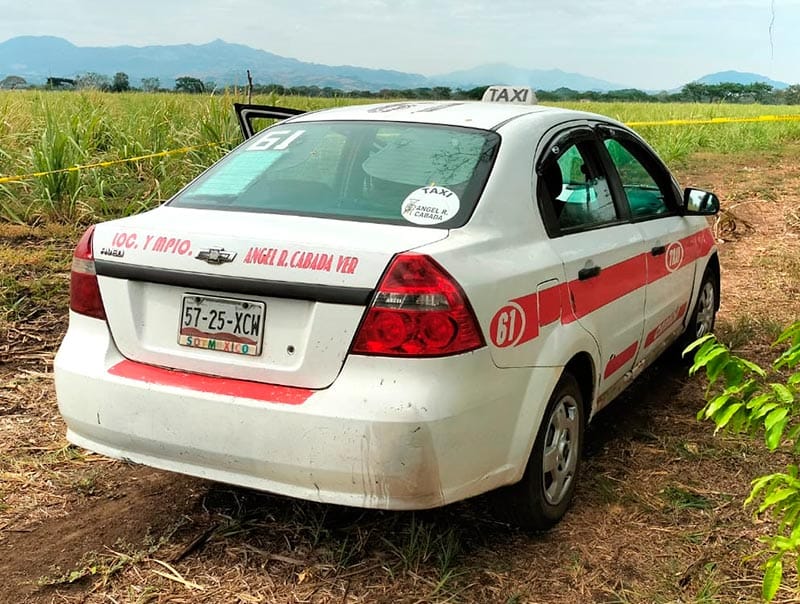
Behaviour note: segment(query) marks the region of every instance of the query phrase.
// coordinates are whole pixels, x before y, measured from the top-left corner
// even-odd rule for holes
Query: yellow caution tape
[[[751,117],[724,117],[693,119],[677,119],[653,121],[649,121],[627,122],[626,125],[632,127],[668,125],[668,126],[691,125],[741,123],[776,122],[789,121],[800,121],[800,115],[762,115]]]
[[[211,142],[211,143],[186,147],[116,160],[111,160],[89,164],[69,167],[50,171],[38,172],[14,176],[0,177],[0,183],[14,182],[28,180],[35,178],[56,174],[73,172],[84,170],[135,162],[148,159],[186,153],[203,148],[220,146],[222,143]]]

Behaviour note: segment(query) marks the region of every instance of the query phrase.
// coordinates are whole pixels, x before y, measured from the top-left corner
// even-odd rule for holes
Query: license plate
[[[262,346],[265,314],[265,304],[260,302],[203,296],[191,294],[184,294],[182,302],[178,342],[180,345],[251,356],[260,356]]]

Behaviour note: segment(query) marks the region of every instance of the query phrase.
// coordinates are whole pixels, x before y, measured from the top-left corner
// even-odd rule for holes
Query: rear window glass
[[[261,132],[214,165],[173,199],[172,206],[237,211],[276,213],[452,228],[462,226],[470,217],[488,176],[500,139],[495,132],[466,128],[386,122],[305,122],[293,124],[280,124]]]

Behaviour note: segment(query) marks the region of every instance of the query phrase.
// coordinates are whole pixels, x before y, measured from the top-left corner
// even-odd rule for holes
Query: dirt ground
[[[757,602],[760,592],[759,536],[771,530],[769,523],[754,520],[742,504],[752,477],[782,467],[788,459],[767,455],[759,443],[724,435],[713,436],[713,428],[694,419],[702,403],[703,383],[686,377],[686,366],[661,360],[595,420],[588,431],[584,463],[575,504],[563,522],[547,534],[528,535],[493,520],[486,496],[422,514],[351,510],[297,501],[113,461],[68,445],[53,393],[51,360],[66,321],[64,294],[53,298],[54,309],[32,309],[3,324],[0,348],[0,603],[185,602],[392,602],[620,603],[637,602]],[[677,171],[681,182],[718,191],[724,210],[715,224],[721,254],[723,302],[717,331],[740,352],[767,362],[771,337],[800,312],[800,146],[776,152],[744,156],[696,156]],[[22,230],[2,237],[0,262],[14,250],[29,257],[45,249],[68,256],[69,237]],[[63,272],[47,275],[59,287],[67,285],[66,262]],[[798,601],[788,586],[779,593],[777,601]]]

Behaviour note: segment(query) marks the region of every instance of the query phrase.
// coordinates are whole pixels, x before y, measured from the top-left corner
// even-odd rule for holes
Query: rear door
[[[547,147],[537,166],[540,185],[537,191],[540,207],[553,246],[563,262],[571,306],[569,313],[562,316],[562,323],[577,321],[594,336],[600,349],[602,360],[600,371],[600,395],[633,367],[641,342],[644,321],[646,262],[643,252],[644,244],[641,230],[629,222],[627,210],[612,194],[601,159],[598,139],[591,128],[580,127],[558,134]]]
[[[680,193],[670,174],[657,157],[638,140],[625,131],[610,127],[599,128],[612,182],[618,185],[619,196],[623,197],[630,211],[631,219],[642,234],[645,250],[647,281],[644,334],[641,357],[659,349],[670,341],[672,335],[682,330],[692,293],[695,271],[694,245],[692,245],[692,228],[687,218],[679,214],[678,200]]]

